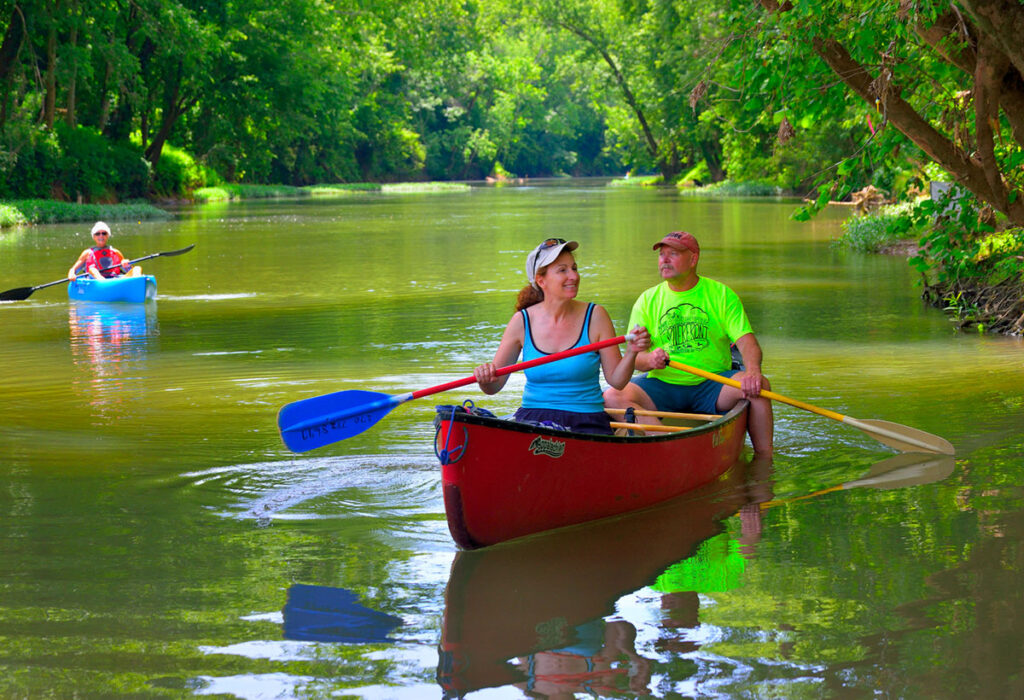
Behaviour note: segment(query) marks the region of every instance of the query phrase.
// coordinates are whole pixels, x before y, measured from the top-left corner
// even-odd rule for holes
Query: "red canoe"
[[[680,432],[649,436],[606,436],[581,434],[533,426],[441,406],[437,408],[435,448],[442,464],[442,486],[449,528],[456,544],[465,549],[473,549],[544,531],[634,511],[671,499],[717,478],[737,461],[744,445],[748,402],[741,402],[724,416]]]

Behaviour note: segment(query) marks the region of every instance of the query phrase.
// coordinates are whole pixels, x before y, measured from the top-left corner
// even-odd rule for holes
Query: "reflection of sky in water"
[[[156,304],[92,303],[70,303],[68,307],[70,343],[73,361],[77,371],[73,380],[74,389],[81,394],[88,396],[90,405],[104,418],[110,418],[111,408],[124,398],[129,398],[132,383],[143,378],[143,368],[150,342],[158,333]]]

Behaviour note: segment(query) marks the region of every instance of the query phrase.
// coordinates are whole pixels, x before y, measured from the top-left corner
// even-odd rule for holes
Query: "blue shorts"
[[[550,424],[546,426],[558,429],[565,429],[576,432],[603,434],[610,434],[614,432],[610,425],[610,417],[603,411],[596,413],[580,413],[554,409],[532,408],[519,407],[514,416],[515,421],[536,424]]]
[[[644,374],[630,381],[642,389],[651,399],[659,411],[690,412],[709,414],[718,414],[716,404],[723,385],[712,380],[707,380],[695,385],[684,385],[668,383]],[[725,377],[731,377],[741,370],[726,370],[715,374]]]

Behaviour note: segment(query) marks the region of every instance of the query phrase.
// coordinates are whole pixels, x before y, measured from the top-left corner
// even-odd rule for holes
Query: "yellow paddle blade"
[[[876,419],[855,419],[845,415],[842,422],[865,431],[880,442],[903,452],[929,452],[938,454],[955,455],[955,449],[952,444],[943,438],[921,430],[897,423]]]

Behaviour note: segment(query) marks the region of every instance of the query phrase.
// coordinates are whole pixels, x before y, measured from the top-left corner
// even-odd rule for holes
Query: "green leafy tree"
[[[1024,184],[1024,48],[1015,29],[1024,26],[1024,5],[1008,0],[960,0],[952,3],[929,0],[829,0],[812,4],[760,0],[761,11],[745,27],[744,46],[751,52],[765,54],[781,42],[789,48],[791,64],[802,66],[800,80],[784,81],[777,69],[764,78],[763,94],[787,94],[793,114],[814,116],[821,111],[813,92],[829,76],[862,102],[865,117],[875,120],[872,130],[895,130],[959,184],[1016,226],[1024,223],[1024,202],[1019,195]],[[823,189],[821,199],[828,200],[829,189]]]
[[[616,91],[634,126],[619,141],[619,149],[627,152],[633,162],[644,162],[657,168],[666,181],[674,180],[681,170],[680,158],[673,141],[666,138],[660,123],[651,117],[652,110],[656,112],[657,100],[652,105],[642,97],[651,91],[645,87],[651,76],[645,71],[638,48],[642,41],[642,29],[628,21],[615,0],[534,0],[527,8],[548,25],[574,37],[580,45],[580,55],[589,60],[597,60],[603,65],[608,82]]]

